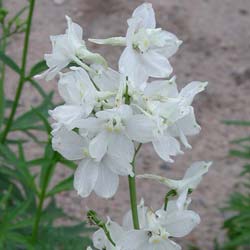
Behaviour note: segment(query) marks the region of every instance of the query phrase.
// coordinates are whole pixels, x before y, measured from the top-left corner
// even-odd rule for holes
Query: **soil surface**
[[[184,42],[177,54],[171,60],[180,87],[193,80],[209,81],[208,89],[196,99],[194,105],[198,121],[202,128],[201,134],[191,139],[193,150],[186,150],[184,155],[177,157],[174,164],[167,164],[160,160],[150,145],[144,145],[137,159],[137,173],[149,172],[171,177],[182,177],[185,170],[194,160],[210,160],[214,162],[209,172],[193,195],[192,208],[201,214],[202,222],[192,234],[181,241],[183,245],[194,244],[205,250],[213,249],[213,240],[216,236],[222,241],[223,233],[220,228],[223,220],[226,215],[219,211],[238,180],[237,176],[242,168],[242,163],[238,159],[227,157],[228,151],[232,146],[228,142],[237,137],[246,135],[248,129],[231,126],[225,126],[221,121],[227,119],[250,119],[250,10],[250,0],[191,0],[187,1],[175,0],[151,0],[156,13],[158,26],[174,33]],[[39,0],[36,5],[30,43],[29,66],[43,58],[43,54],[51,50],[49,35],[63,33],[66,27],[65,14],[69,15],[72,19],[83,27],[85,37],[99,38],[124,35],[126,31],[126,21],[130,16],[134,8],[143,1],[119,0]],[[129,208],[128,186],[126,178],[121,178],[118,193],[111,200],[104,200],[92,195],[86,199],[79,198],[75,191],[60,194],[57,199],[59,205],[63,207],[65,211],[81,220],[85,218],[85,212],[87,208],[94,208],[104,215],[108,215],[115,220],[121,221],[121,217]],[[162,186],[149,181],[138,180],[138,197],[143,197],[149,206],[156,208],[161,205],[165,190]],[[110,63],[114,68],[121,52],[121,48],[101,47],[88,43],[89,48],[101,53]],[[39,98],[31,87],[27,85],[22,97],[20,110],[27,110],[31,106],[37,105]],[[8,51],[16,60],[20,60],[23,36],[19,34],[10,44]],[[10,97],[15,93],[16,83],[16,76],[8,70],[6,95]],[[5,0],[6,4],[13,12],[28,1],[22,0]],[[56,82],[39,81],[48,90],[56,90]],[[69,174],[64,168],[58,168],[55,182]],[[28,151],[31,157],[40,153],[39,149],[33,147]],[[56,93],[55,99],[60,100]]]

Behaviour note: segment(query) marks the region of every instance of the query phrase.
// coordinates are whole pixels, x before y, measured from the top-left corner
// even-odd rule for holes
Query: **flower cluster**
[[[134,180],[135,176],[134,165],[135,157],[142,144],[152,142],[155,152],[165,161],[173,162],[173,156],[183,153],[181,144],[187,148],[191,148],[186,137],[200,133],[200,127],[196,121],[192,104],[195,95],[204,90],[208,83],[195,81],[188,84],[182,89],[178,90],[175,77],[170,77],[173,71],[169,60],[177,51],[182,42],[173,34],[156,27],[155,14],[151,4],[145,3],[136,8],[128,22],[128,29],[125,37],[115,37],[104,39],[88,39],[92,43],[125,47],[119,59],[118,71],[112,69],[101,55],[89,51],[82,37],[82,28],[66,16],[68,27],[64,35],[51,36],[52,46],[52,53],[44,55],[49,69],[40,76],[50,80],[59,74],[58,90],[65,103],[48,112],[55,121],[53,125],[52,138],[52,147],[67,159],[79,162],[74,177],[74,186],[80,196],[87,197],[93,190],[99,197],[110,198],[116,193],[119,183],[119,176],[127,176]],[[123,227],[108,219],[107,223],[96,223],[103,226],[93,235],[94,246],[98,249],[117,250],[181,249],[168,237],[182,237],[188,234],[201,220],[196,213],[187,209],[191,200],[189,196],[208,169],[211,163],[197,162],[188,169],[183,180],[172,180],[151,174],[145,174],[137,177],[156,180],[169,187],[170,191],[166,195],[163,207],[155,212],[141,204],[124,216]],[[139,225],[134,229],[134,215],[134,209],[137,209]]]

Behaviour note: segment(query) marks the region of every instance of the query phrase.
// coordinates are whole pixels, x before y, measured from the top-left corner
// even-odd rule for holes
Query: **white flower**
[[[178,92],[174,79],[167,81],[155,81],[147,85],[143,94],[142,100],[137,107],[143,113],[134,115],[127,123],[127,130],[131,139],[141,143],[152,142],[155,150],[157,153],[163,160],[172,162],[171,156],[174,156],[181,153],[180,144],[175,137],[179,137],[182,143],[187,147],[191,147],[188,143],[186,137],[188,135],[194,135],[200,132],[200,127],[196,122],[192,106],[190,106],[195,95],[203,90],[208,83],[197,82],[193,82],[189,84],[178,93]]]
[[[93,190],[96,194],[102,197],[107,198],[111,197],[115,194],[118,187],[119,181],[118,175],[133,175],[131,163],[125,158],[120,158],[120,155],[116,155],[113,151],[109,150],[107,152],[99,162],[94,158],[90,156],[89,151],[89,141],[85,138],[73,131],[70,131],[63,127],[61,127],[53,132],[52,145],[54,150],[57,151],[68,160],[72,160],[79,161],[78,167],[75,173],[74,178],[74,186],[80,196],[85,197],[89,196]],[[121,151],[123,149],[119,143],[115,146]]]
[[[167,249],[174,250],[178,250],[182,248],[168,237],[171,236],[164,227],[160,224],[156,215],[153,211],[144,206],[142,201],[138,208],[138,215],[140,219],[140,230],[133,230],[131,226],[132,226],[132,221],[131,210],[126,214],[123,221],[124,227],[128,230],[123,235],[122,239],[117,243],[121,248],[123,250],[142,250],[140,249],[152,250],[156,249],[163,250]]]
[[[116,245],[115,247],[107,237],[103,230],[104,229],[100,229],[94,233],[93,237],[93,241],[94,247],[100,250],[104,250],[102,249],[109,250],[120,250],[120,247]],[[114,222],[111,220],[109,218],[106,224],[106,227],[110,235],[111,239],[115,244],[120,240],[122,239],[124,233],[124,229],[119,225],[115,222]]]
[[[82,39],[83,34],[82,29],[79,25],[75,23],[67,16],[66,16],[68,27],[65,34],[53,36],[50,37],[52,44],[52,54],[45,54],[45,59],[49,69],[39,76],[37,77],[45,77],[47,81],[52,79],[64,68],[71,62],[75,62],[82,67],[87,70],[92,70],[85,63],[92,63],[94,62],[106,65],[105,59],[97,53],[93,53],[87,50],[85,43]],[[82,61],[83,59],[84,63]]]
[[[86,71],[79,67],[71,67],[71,71],[66,73],[60,73],[60,79],[58,85],[59,92],[61,96],[64,100],[65,104],[57,107],[49,112],[53,119],[67,127],[68,129],[72,129],[74,126],[74,121],[87,117],[92,112],[95,107],[100,108],[106,99],[114,95],[112,92],[106,91],[98,91],[93,84],[90,79]]]
[[[120,37],[105,39],[90,39],[90,41],[100,44],[123,45],[127,45],[123,52],[119,61],[119,66],[120,72],[124,74],[136,82],[145,80],[148,76],[155,77],[168,77],[172,72],[172,68],[168,60],[178,49],[178,48],[182,42],[173,34],[156,27],[155,14],[151,4],[145,3],[135,9],[131,17],[128,21],[128,30],[126,35],[126,39]]]
[[[133,230],[132,223],[132,216],[130,211],[124,216],[123,223],[123,227],[127,230],[123,235],[122,239],[118,241],[118,245],[125,250],[139,250],[143,249],[152,250],[157,249],[163,250],[167,249],[174,250],[180,249],[182,248],[168,237],[183,237],[187,235],[199,224],[200,220],[199,215],[192,211],[186,209],[190,201],[187,198],[187,192],[185,192],[180,195],[178,199],[176,200],[169,201],[166,211],[162,209],[158,210],[154,213],[150,208],[144,206],[143,200],[138,207],[138,213],[140,224],[140,230]]]
[[[78,122],[76,125],[77,128],[85,129],[93,134],[95,134],[89,145],[89,152],[91,156],[99,161],[101,160],[108,150],[118,157],[123,161],[127,161],[132,162],[134,154],[134,145],[132,141],[128,137],[126,134],[126,121],[130,119],[133,115],[131,107],[127,105],[121,105],[120,107],[97,112],[95,115],[97,117],[91,117]]]
[[[71,129],[71,126],[74,121],[88,116],[92,111],[96,103],[97,99],[97,91],[94,86],[85,70],[81,68],[72,67],[70,72],[64,74],[60,74],[60,79],[58,85],[59,93],[66,103],[57,107],[53,110],[49,111],[50,115],[58,122],[61,123]]]
[[[145,174],[136,176],[139,178],[144,178],[156,180],[161,183],[165,185],[171,189],[173,189],[179,194],[180,194],[186,190],[190,189],[192,190],[196,188],[201,181],[204,174],[208,172],[210,166],[211,166],[212,162],[208,162],[200,161],[201,162],[196,162],[191,165],[186,171],[182,180],[175,180],[169,179],[161,176],[150,174]]]
[[[156,211],[157,221],[165,228],[166,228],[169,234],[174,237],[183,237],[189,234],[200,222],[200,216],[192,210],[187,210],[188,206],[191,201],[191,199],[187,199],[187,191],[183,191],[185,192],[182,192],[177,200],[172,200],[168,202],[166,211],[163,209]]]

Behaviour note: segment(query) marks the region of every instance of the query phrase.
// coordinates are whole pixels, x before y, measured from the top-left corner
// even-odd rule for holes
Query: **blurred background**
[[[227,126],[221,121],[226,120],[250,120],[250,0],[191,0],[187,1],[177,0],[150,0],[156,13],[157,25],[177,35],[183,44],[175,56],[171,60],[179,87],[183,86],[193,80],[208,81],[209,85],[207,90],[196,99],[194,105],[198,122],[202,128],[201,134],[190,139],[193,150],[186,150],[184,155],[177,157],[174,164],[169,164],[162,162],[149,145],[145,145],[138,157],[137,164],[138,173],[147,172],[159,174],[170,177],[182,177],[185,170],[193,161],[205,160],[214,162],[209,172],[193,195],[193,202],[192,207],[201,215],[202,221],[192,234],[186,238],[187,242],[198,246],[202,249],[214,249],[214,238],[223,239],[222,222],[230,215],[218,209],[224,207],[229,195],[236,189],[235,184],[239,182],[238,177],[246,160],[228,156],[228,152],[231,147],[230,141],[236,138],[245,136],[250,133],[250,127],[242,126]],[[35,5],[34,20],[32,26],[28,64],[31,65],[43,58],[44,54],[51,51],[49,36],[63,33],[66,27],[65,14],[70,16],[74,21],[83,27],[85,38],[103,38],[113,36],[123,36],[127,28],[126,21],[130,16],[134,8],[144,1],[137,0],[41,0]],[[58,205],[63,208],[65,212],[82,220],[86,218],[85,211],[90,208],[94,208],[103,215],[108,215],[119,222],[129,207],[129,201],[127,179],[121,179],[119,191],[111,200],[103,200],[93,195],[86,199],[80,199],[75,191],[60,193],[56,199]],[[138,196],[144,198],[146,203],[155,208],[161,204],[165,189],[160,185],[147,181],[138,180]],[[121,52],[120,48],[103,47],[87,43],[90,49],[99,52],[106,58],[112,67],[117,68],[117,61]],[[28,84],[22,94],[19,111],[26,110],[38,103],[40,98]],[[19,34],[11,42],[6,52],[16,60],[20,62],[23,35]],[[9,98],[14,95],[16,88],[17,76],[7,68],[6,81],[6,94]],[[9,10],[14,12],[28,1],[22,0],[6,0],[5,5]],[[56,169],[55,182],[68,176],[71,172],[62,167]],[[40,84],[48,91],[57,89],[56,82],[47,82],[39,80]],[[40,148],[30,143],[28,153],[31,158],[40,152]],[[54,97],[56,101],[61,101],[56,92]]]

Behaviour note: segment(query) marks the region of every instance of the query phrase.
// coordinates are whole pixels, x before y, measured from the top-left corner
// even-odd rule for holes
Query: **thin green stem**
[[[136,177],[135,168],[135,162],[136,156],[140,149],[141,145],[140,143],[139,145],[135,151],[133,159],[131,164],[133,168],[134,177],[128,176],[129,189],[130,199],[130,203],[132,215],[134,229],[140,229],[139,219],[138,218],[137,203],[137,199],[136,184],[135,175]],[[128,93],[128,85],[126,85],[125,94],[125,104],[129,105],[130,103],[130,97]]]
[[[36,211],[35,220],[33,225],[31,241],[33,244],[35,243],[37,238],[38,232],[43,210],[43,205],[46,198],[46,194],[51,172],[54,167],[56,163],[56,161],[52,161],[48,167],[46,172],[45,175],[45,179],[43,185],[42,184],[40,195],[38,196],[39,198],[38,206]]]
[[[132,216],[134,229],[140,229],[139,221],[138,217],[137,204],[137,194],[136,189],[135,172],[135,162],[136,156],[141,146],[141,143],[137,149],[136,149],[133,160],[131,164],[133,168],[134,175],[133,177],[129,176],[128,179],[129,185],[130,201]]]
[[[99,217],[95,211],[94,210],[90,210],[87,212],[87,216],[88,218],[90,223],[92,223],[97,226],[103,230],[107,238],[114,247],[116,246],[115,242],[113,240],[107,227],[105,222],[100,218]]]
[[[12,125],[13,120],[18,106],[19,101],[26,78],[25,76],[26,72],[26,66],[28,53],[29,43],[30,34],[34,9],[35,4],[35,0],[30,0],[29,13],[28,12],[27,27],[25,32],[24,43],[24,44],[22,56],[22,60],[20,76],[18,85],[14,101],[11,112],[1,138],[1,143],[5,143],[8,134]]]
[[[4,63],[2,63],[0,69],[1,73],[0,71],[0,130],[4,119],[5,103],[4,85],[5,77],[5,68],[6,68]],[[5,52],[7,44],[7,39],[5,38],[3,38],[1,42],[1,46],[0,49],[4,52]],[[7,31],[5,29],[4,24],[3,27],[3,34],[4,36]]]
[[[170,197],[173,197],[177,195],[177,194],[176,190],[173,189],[171,190],[165,195],[164,202],[164,209],[166,212],[168,203]]]

